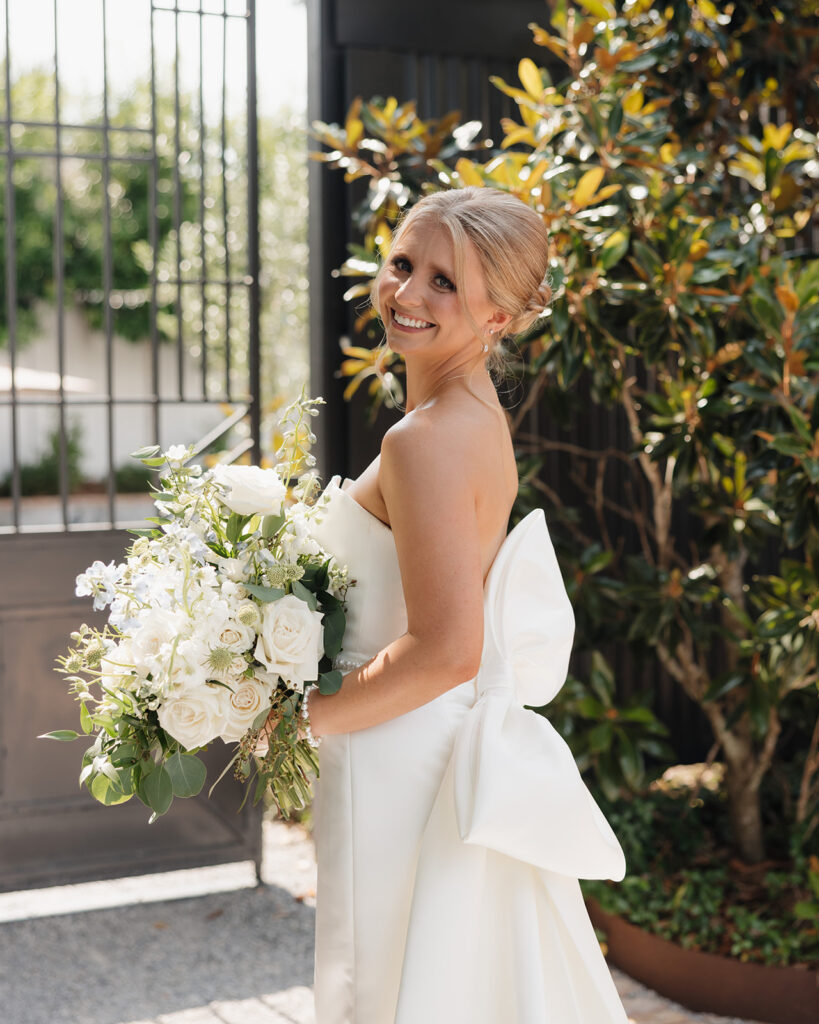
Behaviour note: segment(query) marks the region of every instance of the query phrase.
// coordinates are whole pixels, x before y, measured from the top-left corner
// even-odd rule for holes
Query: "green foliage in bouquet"
[[[95,609],[109,608],[109,621],[101,631],[84,625],[72,634],[72,646],[58,662],[80,704],[80,730],[57,730],[43,737],[65,741],[85,736],[94,739],[83,755],[80,781],[100,803],[112,806],[136,796],[152,810],[151,821],[169,810],[174,797],[195,797],[205,784],[206,766],[197,754],[216,738],[238,745],[219,779],[231,769],[257,803],[268,789],[283,815],[303,808],[310,800],[310,774],[319,772],[316,751],[300,728],[302,706],[310,684],[329,694],[339,690],[342,673],[331,665],[341,649],[345,630],[346,570],[310,536],[309,524],[323,506],[315,497],[310,421],[322,400],[302,397],[283,410],[276,467],[218,465],[207,471],[192,463],[192,449],[181,446],[144,448],[133,454],[143,467],[160,471],[153,495],[159,514],[149,519],[154,527],[139,531],[122,564],[96,562],[77,578],[77,594],[93,596]]]
[[[318,125],[316,134],[333,149],[319,158],[370,184],[356,218],[364,239],[341,272],[359,278],[347,298],[360,301],[388,244],[397,215],[427,190],[475,185],[511,191],[540,213],[551,230],[557,292],[549,317],[522,341],[516,359],[525,394],[510,416],[522,478],[517,515],[545,499],[578,616],[580,650],[626,642],[643,663],[655,658],[703,713],[713,733],[712,756],[724,760],[730,842],[745,863],[766,857],[766,835],[798,834],[806,845],[819,838],[819,273],[808,239],[817,206],[819,85],[814,75],[819,49],[813,4],[795,0],[768,7],[743,0],[721,6],[706,0],[582,0],[578,5],[556,0],[549,27],[530,26],[545,61],[520,60],[519,83],[493,82],[518,105],[518,119],[504,119],[501,148],[488,151],[472,124],[458,128],[455,113],[438,122],[422,122],[411,103],[356,101],[344,126]],[[373,404],[395,400],[398,358],[358,344],[347,351],[348,394],[367,379]],[[589,397],[629,440],[624,448],[583,445]],[[619,755],[596,759],[607,792],[636,780],[635,760],[623,745]],[[564,452],[576,500],[539,474],[545,458]],[[527,414],[534,405],[551,410],[554,428],[548,437],[526,433]],[[763,786],[773,769],[782,783],[763,806]],[[598,724],[584,730],[590,755],[604,735]],[[357,326],[375,339],[378,328],[367,310]]]

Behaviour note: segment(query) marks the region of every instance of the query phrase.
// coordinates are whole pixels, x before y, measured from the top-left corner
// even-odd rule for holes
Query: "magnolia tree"
[[[547,66],[523,58],[518,83],[493,82],[517,103],[518,118],[504,120],[500,150],[479,141],[481,125],[420,121],[412,103],[356,101],[344,125],[316,125],[318,136],[332,148],[318,157],[354,178],[369,177],[369,193],[357,216],[362,238],[342,272],[363,278],[347,292],[352,301],[366,294],[398,213],[426,190],[477,185],[510,191],[541,213],[551,232],[559,290],[548,318],[518,349],[525,394],[512,415],[524,497],[547,500],[563,542],[563,560],[588,649],[615,632],[656,660],[702,710],[714,735],[710,758],[723,762],[731,843],[745,862],[760,862],[773,838],[803,849],[819,835],[819,503],[819,262],[809,250],[819,165],[816,125],[819,88],[808,72],[816,67],[819,39],[808,3],[786,2],[765,10],[750,2],[733,3],[585,0],[552,4],[551,27],[530,26]],[[643,752],[656,749],[656,739],[632,735],[635,724],[651,725],[644,708],[619,709],[612,704],[605,665],[598,657],[592,686],[574,702],[575,714],[593,721],[589,754],[635,781]],[[373,349],[364,344],[347,348],[348,393],[367,379],[374,406],[395,396],[400,365],[389,352],[379,366]],[[561,424],[581,438],[587,409],[577,397],[580,384],[628,430],[626,450],[560,440]],[[565,507],[566,489],[537,475],[542,461],[553,449],[570,453],[575,509]],[[554,426],[546,437],[526,434],[527,411],[536,405],[551,412]],[[364,334],[372,314],[365,309],[357,324]]]

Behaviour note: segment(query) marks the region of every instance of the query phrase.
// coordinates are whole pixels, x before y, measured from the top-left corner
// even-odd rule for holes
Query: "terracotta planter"
[[[819,971],[794,967],[778,967],[747,963],[718,955],[684,949],[603,911],[592,899],[587,904],[592,923],[606,934],[609,961],[635,979],[663,995],[691,1009],[775,1024],[819,1024]]]

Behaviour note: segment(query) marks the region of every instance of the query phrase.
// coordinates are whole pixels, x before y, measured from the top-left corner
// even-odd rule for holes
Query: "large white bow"
[[[477,699],[460,723],[453,751],[455,806],[459,833],[464,842],[485,846],[536,866],[576,878],[623,878],[626,861],[616,836],[582,780],[568,745],[543,716],[522,706],[543,706],[555,696],[565,681],[574,632],[574,618],[541,508],[528,514],[506,537],[487,578],[484,599],[484,644],[481,666],[476,680]]]

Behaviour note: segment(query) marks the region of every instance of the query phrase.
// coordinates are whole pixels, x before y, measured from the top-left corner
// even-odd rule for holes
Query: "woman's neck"
[[[467,385],[473,385],[485,378],[491,385],[491,380],[482,359],[478,361],[445,364],[437,367],[415,367],[407,360],[406,367],[406,392],[407,396],[405,412],[409,412],[425,403],[434,394],[439,394],[449,381],[461,380]]]

